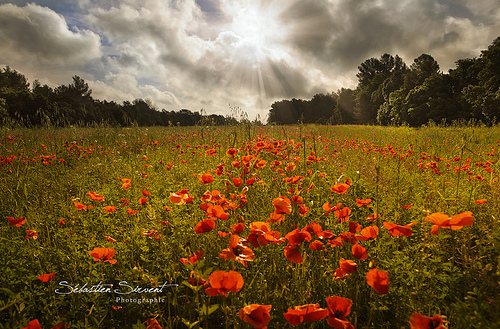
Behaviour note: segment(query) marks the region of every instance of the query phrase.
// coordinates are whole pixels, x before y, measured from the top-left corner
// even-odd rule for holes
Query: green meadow
[[[49,128],[0,130],[0,302],[0,328],[23,328],[36,319],[42,328],[264,328],[410,328],[411,314],[440,318],[446,328],[500,328],[500,186],[498,170],[500,128],[475,126],[406,128],[367,126],[260,126],[241,125],[218,127]]]

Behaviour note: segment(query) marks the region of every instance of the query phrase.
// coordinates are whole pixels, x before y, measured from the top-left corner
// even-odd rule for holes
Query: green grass
[[[483,127],[425,128],[418,129],[357,126],[304,126],[287,127],[95,128],[0,130],[0,205],[1,229],[0,310],[0,328],[23,328],[30,320],[38,319],[43,328],[50,328],[62,321],[74,328],[145,328],[144,321],[154,317],[163,328],[183,328],[252,327],[239,319],[238,310],[249,304],[272,305],[269,328],[291,327],[282,315],[289,309],[299,305],[319,303],[321,308],[328,308],[325,299],[330,295],[352,299],[353,305],[347,319],[357,328],[409,328],[409,316],[415,312],[428,316],[439,314],[446,318],[448,328],[494,328],[500,326],[500,255],[498,226],[500,195],[497,167],[500,129]],[[297,204],[281,223],[269,223],[283,237],[296,228],[302,229],[314,221],[337,236],[349,231],[349,223],[338,223],[333,212],[326,214],[322,207],[325,202],[351,208],[350,220],[364,227],[378,225],[380,232],[376,239],[358,242],[368,251],[368,259],[358,260],[351,255],[351,242],[333,248],[324,238],[325,250],[310,250],[306,241],[299,245],[303,263],[293,263],[283,255],[287,242],[252,248],[256,258],[245,267],[234,260],[223,260],[218,255],[229,246],[229,238],[218,235],[217,231],[232,232],[231,226],[242,221],[247,224],[239,236],[248,237],[251,222],[267,221],[274,210],[273,200],[281,195],[291,198],[293,194],[302,196],[309,213],[301,217]],[[119,303],[116,294],[90,293],[55,294],[62,280],[74,285],[127,282],[133,286],[153,288],[167,281],[180,286],[165,287],[161,293],[130,294],[127,298],[164,299],[157,303]],[[207,295],[204,287],[194,287],[186,282],[192,276],[203,276],[207,281],[210,274],[219,270],[240,272],[245,282],[240,291],[214,297]],[[215,230],[197,235],[193,228],[208,215],[200,207],[203,192],[217,190],[237,207],[227,210],[228,220],[215,219]],[[438,236],[430,234],[432,224],[424,218],[438,212],[451,215],[472,211],[474,223],[459,230],[440,228]],[[367,284],[366,273],[374,267],[389,273],[389,293],[380,295]],[[335,281],[334,274],[341,258],[354,260],[359,267],[349,278]],[[89,254],[95,247],[116,249],[116,264],[95,261]],[[404,225],[416,222],[409,237],[390,236],[383,221]],[[170,194],[186,189],[194,202],[177,206],[169,200]],[[352,183],[346,194],[337,194],[329,190],[334,184],[348,180]],[[179,259],[200,251],[204,254],[194,265],[184,265]],[[27,218],[22,227],[11,227],[6,217]],[[209,172],[215,179],[211,184],[201,184],[199,176]],[[45,283],[36,278],[43,273],[56,273],[54,279]],[[94,201],[85,194],[90,191],[103,195],[105,202]],[[318,328],[329,327],[325,319],[302,326]],[[372,199],[370,208],[356,206],[356,199]],[[151,193],[145,206],[138,203],[144,190]],[[38,239],[25,239],[27,229],[38,231]],[[131,178],[131,188],[123,189],[120,178]],[[377,221],[369,222],[365,218],[371,213],[381,214]],[[296,184],[288,183],[283,178],[303,176]],[[232,177],[243,177],[243,185],[235,187]],[[78,211],[73,202],[95,207]],[[158,238],[145,236],[142,231],[156,230]],[[230,148],[239,149],[234,158],[225,153]],[[118,211],[107,213],[103,206],[116,206]],[[257,179],[253,185],[244,184],[249,177]],[[134,215],[127,214],[127,208],[139,211]],[[474,201],[486,198],[486,203],[479,205]],[[113,237],[117,242],[109,242],[104,236]],[[266,165],[259,167],[257,160],[264,160]],[[216,150],[211,157],[207,150]]]

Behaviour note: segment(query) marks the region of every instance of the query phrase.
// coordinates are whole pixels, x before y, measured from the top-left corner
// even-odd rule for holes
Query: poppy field
[[[266,328],[500,328],[500,184],[499,179],[500,129],[475,126],[406,128],[357,126],[238,126],[218,127],[49,128],[0,130],[0,264],[0,328]]]

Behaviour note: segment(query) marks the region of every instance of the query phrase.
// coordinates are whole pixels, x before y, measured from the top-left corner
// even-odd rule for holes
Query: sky
[[[433,55],[444,73],[453,68],[457,59],[478,57],[500,34],[500,8],[498,0],[136,0],[72,0],[0,1],[0,68],[7,66],[23,74],[32,82],[36,79],[52,87],[71,84],[73,75],[78,75],[88,83],[95,99],[122,102],[141,98],[151,100],[158,109],[173,110],[187,109],[212,114],[229,115],[239,108],[239,113],[245,112],[251,121],[258,116],[265,121],[272,103],[279,100],[295,98],[309,99],[317,93],[330,93],[342,88],[356,88],[358,68],[363,61],[387,53],[401,56],[409,66],[422,53]]]

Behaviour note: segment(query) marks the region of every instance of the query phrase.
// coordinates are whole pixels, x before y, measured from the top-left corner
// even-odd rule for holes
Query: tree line
[[[421,54],[409,67],[399,55],[384,54],[379,58],[369,58],[358,66],[358,86],[354,89],[344,88],[328,94],[316,94],[310,100],[294,99],[274,102],[269,111],[267,124],[317,123],[324,124],[364,124],[420,126],[429,122],[477,121],[490,125],[496,123],[500,109],[500,36],[476,58],[457,60],[455,68],[446,73],[441,72],[438,62],[429,54]],[[147,126],[190,125],[203,124],[220,125],[235,124],[242,121],[249,122],[240,109],[236,109],[237,115],[209,115],[184,109],[177,111],[158,110],[152,101],[141,99],[119,103],[94,99],[87,83],[78,76],[74,76],[71,84],[52,88],[35,80],[31,87],[24,75],[7,66],[0,70],[0,124],[17,125],[30,127],[49,124],[56,126],[103,124],[114,126],[127,126],[134,125]],[[252,123],[261,123],[258,118]]]
[[[317,94],[310,100],[294,99],[274,102],[269,110],[268,123],[289,124],[300,122],[306,123],[404,125],[416,127],[426,124],[430,121],[450,123],[454,121],[475,121],[490,125],[494,124],[500,116],[500,36],[487,49],[482,51],[478,58],[456,60],[455,68],[446,73],[441,72],[438,62],[430,55],[422,54],[408,67],[399,55],[384,54],[379,58],[371,58],[358,65],[358,86],[354,89],[343,89],[327,94]]]
[[[0,70],[0,124],[15,126],[33,127],[43,125],[63,126],[76,125],[84,126],[96,124],[101,124],[113,126],[128,126],[132,125],[147,126],[160,126],[179,125],[186,126],[200,124],[221,125],[234,124],[237,120],[233,117],[214,114],[209,115],[184,109],[177,111],[158,110],[150,100],[136,99],[131,102],[126,100],[121,104],[112,101],[100,100],[92,98],[92,91],[84,80],[80,77],[75,75],[71,84],[52,88],[35,80],[31,87],[24,75],[7,66]]]

